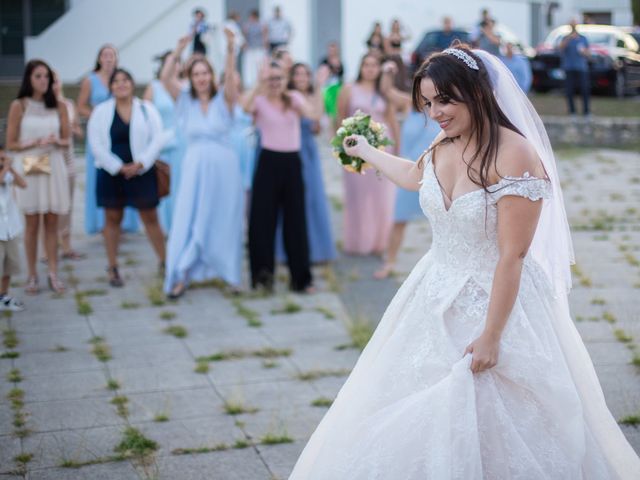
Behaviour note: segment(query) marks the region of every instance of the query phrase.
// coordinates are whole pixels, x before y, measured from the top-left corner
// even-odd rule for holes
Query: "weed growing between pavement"
[[[633,338],[629,335],[622,329],[614,329],[614,334],[617,340],[623,343],[629,343],[633,341]]]
[[[184,326],[178,325],[172,325],[164,329],[163,328],[163,333],[174,336],[174,337],[179,338],[183,338],[187,337],[188,334],[187,330]]]
[[[335,314],[329,309],[325,307],[319,306],[314,308],[314,310],[320,313],[324,316],[325,319],[332,320],[336,318]]]
[[[62,345],[56,344],[51,350],[52,352],[57,353],[65,352],[69,350],[68,348]]]
[[[208,360],[197,360],[196,365],[195,369],[194,367],[194,372],[197,373],[201,374],[205,374],[209,372],[210,368]]]
[[[374,332],[374,328],[369,320],[363,315],[357,315],[347,323],[347,329],[352,341],[354,347],[363,350],[369,341]]]
[[[79,292],[75,293],[76,308],[77,306],[77,313],[81,315],[89,315],[93,313],[93,309],[90,303],[87,299],[85,295],[84,295]]]
[[[640,414],[634,414],[636,415],[631,415],[621,418],[618,423],[625,425],[629,425],[636,426],[640,425]]]
[[[351,371],[348,369],[319,369],[315,370],[311,370],[300,373],[296,375],[296,378],[302,381],[311,381],[316,380],[320,378],[331,377],[340,377],[348,375]]]
[[[114,391],[119,389],[120,388],[120,384],[117,380],[113,379],[109,379],[107,382],[105,389],[106,387],[106,389]]]
[[[291,299],[287,298],[284,303],[282,307],[278,309],[272,309],[270,314],[294,314],[300,312],[302,309],[302,307]]]
[[[175,312],[167,310],[168,311],[162,311],[159,316],[160,318],[161,319],[167,321],[173,320],[177,315]]]
[[[279,363],[275,361],[271,360],[264,360],[262,363],[262,367],[266,369],[270,369],[277,368],[279,365]]]
[[[111,358],[111,349],[105,340],[101,337],[94,337],[88,342],[93,345],[91,348],[91,353],[101,362],[108,362]]]
[[[122,301],[121,304],[121,308],[124,309],[136,309],[140,308],[140,304],[137,302],[126,301]]]
[[[594,305],[604,305],[606,304],[606,300],[602,298],[596,297],[591,300],[591,304]]]
[[[284,348],[280,349],[271,347],[265,347],[265,348],[254,350],[233,350],[223,351],[207,356],[197,357],[196,362],[212,362],[234,360],[253,357],[257,358],[270,359],[282,357],[287,357],[291,355],[292,351],[293,350]]]
[[[581,286],[588,287],[592,287],[592,282],[590,278],[583,272],[577,263],[571,265],[571,270],[572,274],[576,277]]]
[[[2,335],[3,333],[3,343],[4,347],[10,350],[14,349],[18,346],[19,342],[16,331],[13,328],[3,329]]]
[[[10,407],[13,412],[13,419],[12,424],[14,428],[13,434],[19,438],[23,438],[29,435],[31,432],[26,426],[28,414],[24,410],[24,392],[22,389],[14,387],[8,392],[6,397],[10,403]]]
[[[334,401],[330,399],[325,397],[319,397],[311,402],[311,406],[318,407],[325,407],[327,408],[331,406],[333,402]]]
[[[247,321],[248,326],[253,327],[258,327],[262,326],[262,322],[260,321],[258,312],[255,311],[245,306],[240,299],[236,298],[232,302],[236,309],[236,313]]]
[[[155,452],[158,448],[158,444],[154,441],[144,436],[144,434],[134,427],[129,426],[125,428],[121,442],[114,448],[115,452],[121,455],[125,458],[136,458],[141,459]]]
[[[158,412],[154,417],[154,421],[157,422],[165,422],[169,421],[169,417],[167,413],[162,412]]]
[[[150,302],[152,306],[161,306],[165,305],[166,301],[164,293],[162,287],[162,283],[156,282],[147,287],[146,291],[147,297]]]
[[[118,415],[126,419],[129,413],[128,408],[129,398],[123,395],[118,395],[113,397],[110,403],[116,406],[116,410]]]
[[[240,392],[235,392],[237,393],[232,394],[230,398],[225,401],[223,407],[226,414],[229,415],[252,414],[257,412],[260,410],[258,408],[247,406]]]
[[[27,465],[33,458],[33,454],[29,453],[22,453],[15,456],[13,460],[16,464],[16,469],[12,473],[16,475],[22,476],[26,476],[27,472]]]
[[[20,370],[16,368],[13,368],[8,372],[7,377],[7,381],[14,383],[18,383],[22,381],[23,379]]]
[[[0,359],[14,359],[19,357],[20,356],[19,352],[15,351],[8,351],[1,354],[0,355]]]
[[[608,323],[613,324],[617,322],[617,318],[610,312],[607,311],[602,314],[602,318],[608,322]]]
[[[332,266],[327,265],[322,268],[321,275],[327,285],[328,290],[334,293],[338,293],[342,290],[337,276]]]

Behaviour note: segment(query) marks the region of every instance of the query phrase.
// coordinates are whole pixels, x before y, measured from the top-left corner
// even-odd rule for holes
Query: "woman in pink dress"
[[[382,255],[386,249],[393,221],[395,194],[395,186],[387,179],[371,170],[367,170],[365,176],[346,172],[343,174],[345,190],[344,204],[343,251],[348,254],[368,255],[373,254]],[[376,55],[368,54],[362,58],[356,83],[346,85],[341,91],[338,101],[338,126],[346,116],[352,115],[358,110],[371,115],[373,120],[383,123],[387,128],[387,135],[394,140],[399,138],[398,132],[399,128],[394,108],[379,89],[382,72],[380,60]],[[397,142],[390,151],[397,152]]]

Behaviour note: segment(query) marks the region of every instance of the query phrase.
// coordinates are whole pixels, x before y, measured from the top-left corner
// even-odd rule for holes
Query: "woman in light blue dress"
[[[337,256],[331,228],[329,208],[324,186],[321,160],[315,137],[320,128],[318,122],[302,117],[301,122],[301,146],[300,155],[302,162],[302,170],[305,189],[305,206],[310,258],[312,264],[324,263],[334,260]],[[297,63],[291,69],[289,88],[300,92],[307,97],[314,94],[311,71],[307,64]],[[284,261],[285,256],[281,228],[278,229],[277,255],[278,261]]]
[[[108,84],[113,71],[117,68],[118,59],[116,47],[107,43],[99,50],[94,70],[82,81],[77,101],[78,114],[86,118],[90,116],[93,108],[111,97]],[[85,149],[86,166],[85,175],[85,230],[87,234],[93,234],[101,232],[104,226],[104,210],[97,206],[96,187],[97,173],[94,156],[89,143],[87,141]],[[139,230],[139,222],[136,210],[126,207],[122,224],[123,231],[134,232]]]
[[[182,163],[182,171],[168,243],[168,251],[164,289],[170,299],[176,299],[183,295],[189,283],[217,278],[224,280],[232,289],[239,289],[241,281],[244,193],[241,165],[231,139],[232,117],[237,96],[237,89],[233,80],[235,73],[235,60],[233,52],[233,35],[227,31],[227,39],[229,46],[226,62],[224,90],[218,91],[212,67],[205,58],[198,58],[189,65],[188,74],[190,86],[187,91],[182,90],[179,82],[170,81],[176,64],[170,57],[160,76],[168,91],[177,97],[179,125],[184,131],[186,142],[186,151]],[[190,39],[186,37],[180,40],[176,49],[171,55],[178,59]]]
[[[381,268],[375,272],[374,276],[379,279],[386,278],[393,271],[399,250],[403,241],[406,227],[408,222],[417,219],[423,218],[424,215],[419,204],[419,193],[415,191],[409,191],[402,188],[397,188],[394,217],[394,224],[390,236],[389,245],[385,255],[385,262]],[[439,125],[434,121],[428,121],[423,113],[411,109],[401,128],[400,157],[416,161],[430,145],[440,131]]]
[[[160,223],[166,235],[170,231],[174,208],[181,177],[181,163],[186,147],[182,128],[178,128],[176,102],[172,97],[159,79],[153,79],[145,92],[144,99],[151,101],[160,113],[164,129],[174,132],[173,139],[164,148],[161,152],[159,158],[170,166],[170,191],[169,195],[161,199],[158,211]],[[161,57],[161,70],[171,52],[168,52]],[[176,69],[176,81],[180,81],[179,64]]]

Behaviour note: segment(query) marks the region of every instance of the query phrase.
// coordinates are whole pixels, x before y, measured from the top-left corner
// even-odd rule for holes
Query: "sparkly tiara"
[[[468,67],[474,70],[479,70],[479,67],[475,59],[469,55],[469,54],[462,50],[454,48],[448,48],[443,51],[442,54],[452,55],[463,61]]]

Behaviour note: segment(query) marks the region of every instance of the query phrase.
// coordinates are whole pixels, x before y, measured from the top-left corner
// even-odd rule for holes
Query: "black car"
[[[441,51],[444,48],[449,47],[439,43],[443,34],[443,30],[430,30],[425,33],[421,41],[412,54],[410,67],[412,75],[417,70],[425,59],[432,53]],[[514,45],[517,51],[531,58],[535,54],[534,50],[519,39],[509,28],[502,24],[496,24],[494,28],[495,32],[501,39],[503,43],[510,43]],[[453,41],[456,39],[463,43],[472,44],[472,35],[470,30],[462,29],[453,29],[449,38]]]
[[[620,97],[629,94],[636,94],[640,88],[640,46],[634,38],[619,27],[604,25],[589,25],[577,25],[577,32],[585,36],[589,43],[590,56],[588,60],[590,73],[591,87],[593,91],[606,93]],[[565,73],[560,67],[561,63],[558,47],[563,38],[570,33],[570,26],[566,25],[554,29],[537,49],[537,53],[531,62],[533,77],[533,90],[540,92],[545,92],[551,89],[564,87]]]

